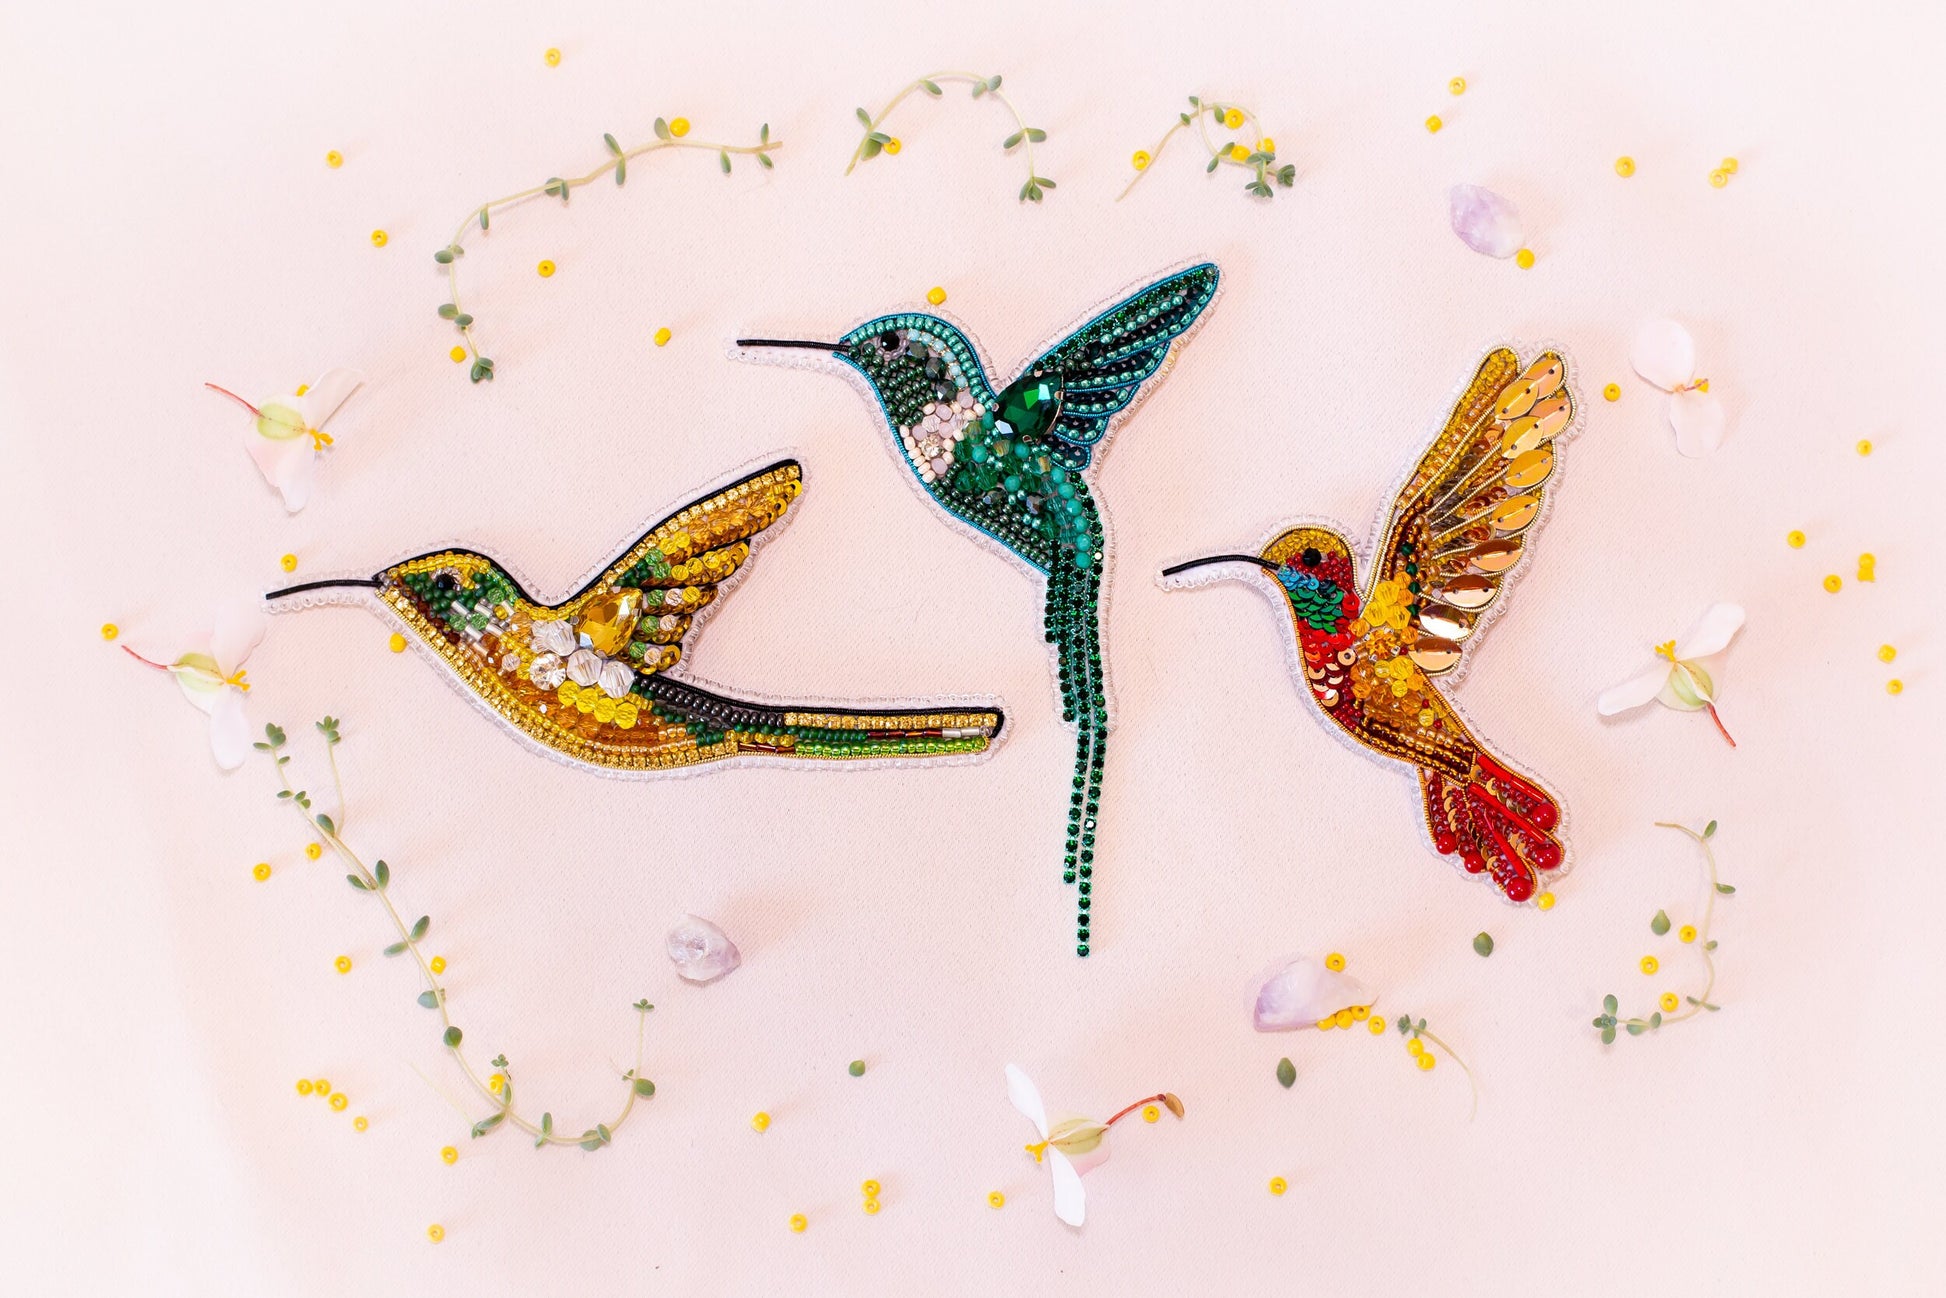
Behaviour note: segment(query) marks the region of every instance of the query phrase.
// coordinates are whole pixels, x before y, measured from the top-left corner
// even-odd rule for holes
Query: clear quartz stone
[[[558,656],[552,653],[544,653],[534,659],[529,668],[529,679],[537,686],[544,690],[556,690],[566,678],[567,673]]]
[[[1518,207],[1502,196],[1481,186],[1457,183],[1449,191],[1449,218],[1454,233],[1471,249],[1484,255],[1502,259],[1512,257],[1523,244],[1523,233]]]
[[[557,655],[571,654],[578,646],[578,639],[571,628],[562,620],[534,621],[530,633],[530,641],[537,650]]]
[[[580,649],[571,654],[567,661],[567,675],[578,685],[585,687],[595,685],[599,678],[603,662],[601,656],[592,650]]]
[[[693,915],[687,916],[667,934],[667,952],[679,976],[686,981],[703,984],[714,981],[739,967],[741,960],[739,949],[717,925]]]
[[[599,686],[608,697],[619,699],[625,697],[629,692],[635,677],[634,671],[625,664],[611,659],[601,667],[599,675]]]
[[[1253,1010],[1253,1024],[1258,1032],[1281,1031],[1310,1026],[1342,1009],[1371,1005],[1373,996],[1362,984],[1342,973],[1329,969],[1323,962],[1310,957],[1297,957],[1266,971],[1257,993]]]

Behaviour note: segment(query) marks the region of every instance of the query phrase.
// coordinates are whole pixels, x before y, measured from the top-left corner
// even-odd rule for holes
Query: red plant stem
[[[168,666],[149,660],[125,645],[122,647],[124,652],[138,661],[158,670],[167,671],[171,670]]]
[[[255,416],[262,418],[261,410],[234,392],[213,383],[205,382],[205,387],[229,398],[248,410]]]
[[[1737,747],[1736,742],[1724,726],[1713,704],[1706,703],[1705,705],[1713,721],[1724,738],[1732,748]]]
[[[1165,1097],[1162,1093],[1135,1101],[1106,1120],[1104,1126],[1111,1126],[1116,1122],[1130,1113],[1147,1104],[1164,1102]]]

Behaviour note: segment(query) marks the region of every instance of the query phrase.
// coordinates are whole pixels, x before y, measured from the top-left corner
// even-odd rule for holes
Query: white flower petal
[[[191,652],[176,660],[171,672],[176,682],[189,702],[207,715],[214,713],[217,701],[224,689],[215,659],[207,653]]]
[[[1704,658],[1720,652],[1728,646],[1745,621],[1745,611],[1741,606],[1728,602],[1713,604],[1677,643],[1676,654],[1679,659],[1695,659]]]
[[[271,477],[272,482],[282,495],[287,512],[294,513],[303,509],[312,494],[315,477],[318,454],[307,436],[301,440],[275,444],[279,452]]]
[[[1373,1004],[1373,996],[1362,984],[1342,973],[1334,971],[1314,957],[1300,956],[1267,970],[1259,984],[1253,1011],[1253,1024],[1259,1032],[1284,1031],[1316,1025],[1320,1020],[1343,1009]]]
[[[252,596],[231,602],[219,609],[210,641],[211,652],[221,675],[227,677],[241,667],[263,638],[267,627],[263,599]]]
[[[226,771],[237,769],[248,756],[251,742],[242,690],[223,686],[217,695],[211,716],[210,737],[213,755],[219,767]]]
[[[1597,712],[1603,716],[1610,716],[1642,706],[1657,698],[1667,684],[1671,669],[1666,666],[1658,666],[1603,692],[1597,699]]]
[[[333,368],[309,387],[303,396],[293,400],[305,420],[308,428],[321,430],[343,404],[364,381],[362,375],[350,369]]]
[[[1630,358],[1633,368],[1645,379],[1666,391],[1671,391],[1691,381],[1695,374],[1695,355],[1694,342],[1686,328],[1672,320],[1662,319],[1648,322],[1638,331],[1631,348]]]
[[[1055,1213],[1059,1219],[1070,1226],[1081,1227],[1085,1222],[1085,1193],[1079,1173],[1069,1161],[1056,1150],[1050,1149],[1045,1153],[1051,1174]]]
[[[1032,1082],[1016,1065],[1009,1063],[1005,1069],[1010,1101],[1019,1113],[1028,1119],[1043,1140],[1049,1135],[1044,1106],[1037,1090]]]
[[[1713,393],[1694,389],[1671,394],[1667,415],[1676,435],[1678,453],[1690,458],[1701,458],[1715,451],[1723,440],[1727,418],[1721,402]]]

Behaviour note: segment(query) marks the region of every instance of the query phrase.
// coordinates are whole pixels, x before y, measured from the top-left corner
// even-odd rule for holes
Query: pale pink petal
[[[1009,1099],[1015,1108],[1032,1123],[1040,1137],[1045,1140],[1049,1134],[1044,1106],[1035,1086],[1017,1066],[1010,1063],[1006,1067]]]
[[[287,512],[294,513],[300,511],[308,502],[314,487],[318,454],[307,438],[303,443],[291,443],[283,445],[272,481],[282,495]]]
[[[1080,1227],[1085,1224],[1085,1194],[1079,1172],[1059,1151],[1049,1149],[1046,1156],[1050,1167],[1055,1211],[1058,1218],[1069,1226]]]
[[[266,631],[266,622],[263,599],[257,596],[249,596],[234,601],[219,609],[211,637],[211,654],[221,675],[227,677],[235,673],[261,641]]]
[[[1720,652],[1727,647],[1745,621],[1745,612],[1741,606],[1731,603],[1719,603],[1711,606],[1677,643],[1676,654],[1679,659],[1691,659],[1704,658]]]
[[[1633,368],[1645,379],[1666,391],[1671,391],[1690,382],[1695,374],[1695,355],[1693,339],[1685,328],[1675,321],[1663,319],[1649,322],[1638,331],[1631,348],[1630,358]]]
[[[304,418],[307,428],[321,430],[343,404],[363,382],[362,375],[350,369],[336,368],[329,371],[308,388],[304,395],[293,399],[295,405]]]
[[[1668,666],[1658,666],[1605,691],[1597,699],[1597,712],[1603,716],[1610,716],[1642,706],[1655,699],[1662,690],[1668,678],[1669,670]]]
[[[237,769],[249,754],[251,741],[242,691],[231,687],[222,687],[219,692],[211,715],[210,736],[213,755],[219,767],[225,771]]]
[[[1667,415],[1676,435],[1678,453],[1690,458],[1701,458],[1715,451],[1722,442],[1726,426],[1726,416],[1721,401],[1712,393],[1695,388],[1671,394]]]

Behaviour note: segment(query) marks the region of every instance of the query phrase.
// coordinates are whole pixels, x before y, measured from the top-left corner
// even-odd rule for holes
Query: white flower
[[[208,647],[192,649],[167,665],[151,661],[127,648],[128,654],[151,666],[171,673],[190,702],[210,716],[210,742],[217,765],[225,771],[238,768],[250,751],[250,733],[245,718],[245,697],[250,689],[243,664],[265,634],[265,620],[261,598],[252,598],[224,608],[217,616],[213,630],[204,638]]]
[[[313,489],[317,461],[334,440],[322,428],[363,381],[362,376],[348,369],[331,369],[314,384],[299,389],[295,396],[274,396],[254,405],[214,384],[205,385],[237,401],[256,416],[247,439],[247,451],[265,477],[281,494],[288,512],[298,512],[307,504]]]
[[[1671,394],[1666,414],[1675,433],[1678,452],[1687,457],[1700,458],[1716,450],[1724,436],[1726,417],[1719,401],[1710,391],[1710,380],[1695,376],[1695,349],[1692,337],[1681,324],[1667,319],[1648,322],[1639,330],[1631,349],[1631,365],[1644,379]]]
[[[1308,1026],[1329,1026],[1328,1021],[1341,1011],[1368,1008],[1375,999],[1361,983],[1313,958],[1302,955],[1268,970],[1260,983],[1253,1010],[1253,1023],[1258,1032],[1291,1030]]]
[[[1109,1125],[1086,1118],[1064,1118],[1050,1128],[1039,1093],[1029,1078],[1015,1064],[1005,1066],[1009,1097],[1015,1108],[1031,1122],[1041,1139],[1024,1147],[1039,1162],[1045,1162],[1051,1173],[1056,1217],[1072,1226],[1081,1227],[1085,1220],[1085,1197],[1080,1176],[1107,1159],[1105,1140]]]
[[[1711,606],[1683,637],[1656,645],[1655,653],[1666,662],[1603,692],[1596,701],[1599,714],[1609,717],[1656,700],[1679,710],[1707,710],[1726,740],[1736,746],[1715,709],[1718,692],[1712,673],[1703,662],[1725,650],[1745,621],[1745,612],[1738,604],[1720,603]]]

